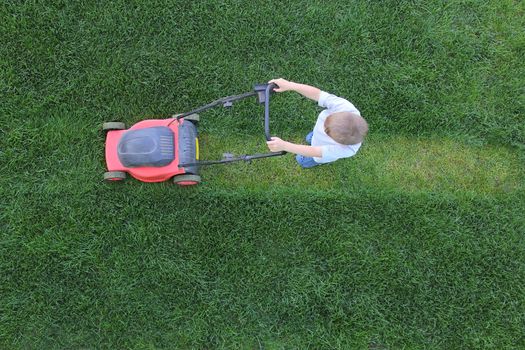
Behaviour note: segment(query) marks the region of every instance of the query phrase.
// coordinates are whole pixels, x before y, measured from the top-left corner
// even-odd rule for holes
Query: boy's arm
[[[322,146],[311,146],[295,144],[281,139],[277,137],[272,137],[270,141],[267,142],[269,149],[273,152],[285,151],[291,153],[302,155],[308,157],[322,157]]]
[[[275,83],[280,87],[274,90],[277,92],[294,91],[308,98],[317,102],[320,96],[321,90],[315,87],[309,85],[292,82],[281,78],[277,79],[269,80],[269,83]]]

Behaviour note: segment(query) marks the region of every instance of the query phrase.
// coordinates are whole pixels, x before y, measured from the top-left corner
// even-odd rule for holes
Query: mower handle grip
[[[265,93],[265,102],[264,100],[265,107],[264,124],[265,136],[267,141],[271,141],[270,126],[269,127],[270,119],[269,113],[270,111],[270,104],[269,106],[270,99],[270,95],[274,88],[278,87],[275,83],[271,83],[266,86]]]
[[[264,92],[265,98],[264,102],[265,106],[265,115],[264,122],[265,136],[267,141],[271,141],[270,126],[269,127],[270,121],[269,113],[270,109],[269,105],[270,99],[270,95],[274,88],[279,88],[278,84],[272,83],[268,83],[265,89],[265,94]],[[278,152],[273,152],[270,154],[279,155],[283,155],[287,153],[288,152],[282,151]]]

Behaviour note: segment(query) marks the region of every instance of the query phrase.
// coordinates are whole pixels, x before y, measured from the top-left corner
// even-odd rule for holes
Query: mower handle
[[[269,126],[269,109],[270,95],[275,88],[279,88],[278,84],[272,83],[267,84],[258,84],[254,86],[254,91],[239,95],[224,97],[209,104],[198,108],[192,111],[181,114],[175,117],[174,121],[192,114],[198,113],[221,104],[225,106],[230,106],[233,101],[244,99],[255,95],[260,104],[264,103],[265,107],[264,124],[266,141],[271,141],[271,136]],[[219,164],[230,163],[240,161],[245,161],[249,162],[254,159],[258,159],[283,155],[288,152],[283,151],[260,154],[248,155],[244,155],[236,157],[233,156],[227,157],[221,160],[211,161],[197,161],[193,163],[179,164],[179,167],[201,166]]]
[[[267,141],[271,141],[270,126],[270,115],[269,117],[270,108],[269,103],[270,105],[270,95],[273,91],[275,88],[279,88],[280,87],[276,84],[274,83],[270,83],[266,85],[264,92],[264,99],[265,109],[264,124],[265,136]],[[287,153],[288,152],[282,151],[278,152],[272,152],[272,154],[277,155],[283,155]]]
[[[270,103],[270,96],[274,89],[280,87],[274,83],[266,83],[264,84],[256,84],[253,91],[238,95],[224,97],[203,106],[197,108],[191,111],[180,114],[174,117],[170,124],[180,119],[193,114],[197,114],[221,104],[226,107],[231,107],[233,102],[253,96],[256,96],[259,103],[265,105],[264,118],[264,125],[265,137],[267,141],[271,141],[270,126],[270,115],[269,117],[270,109],[269,105]],[[273,152],[269,155],[283,155],[287,152],[282,151],[280,152]]]
[[[264,103],[265,108],[264,115],[264,127],[266,140],[269,141],[271,140],[271,136],[269,128],[269,116],[270,108],[269,104],[270,100],[270,96],[274,89],[279,87],[274,83],[270,83],[266,84],[259,84],[255,85],[254,89],[257,95],[258,101],[260,103]]]
[[[270,113],[270,108],[269,104],[270,100],[270,95],[274,88],[279,86],[273,83],[269,83],[271,84],[268,84],[265,90],[265,102],[264,100],[265,108],[265,115],[264,124],[265,136],[267,141],[271,141],[270,126],[269,127],[270,120],[269,111]]]

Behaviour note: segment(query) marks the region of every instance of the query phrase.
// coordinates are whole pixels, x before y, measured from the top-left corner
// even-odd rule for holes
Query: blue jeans
[[[301,167],[304,168],[311,168],[321,164],[316,162],[315,161],[312,157],[307,157],[300,155],[296,155],[296,160]],[[310,132],[306,137],[305,139],[308,144],[311,144],[311,140],[314,132]]]
[[[310,146],[311,144],[311,143],[313,135],[313,131],[309,133],[308,133],[305,138],[305,140]]]
[[[314,161],[313,157],[307,157],[300,155],[296,155],[296,160],[301,167],[304,168],[311,168],[319,165],[321,164]]]

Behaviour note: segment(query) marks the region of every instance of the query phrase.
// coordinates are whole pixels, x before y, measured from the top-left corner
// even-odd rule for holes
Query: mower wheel
[[[125,124],[121,122],[107,122],[103,124],[103,131],[118,130],[122,130],[126,129]]]
[[[193,113],[195,114],[192,114],[183,118],[186,121],[190,121],[197,126],[199,121],[200,121],[200,118],[199,114]],[[173,117],[171,118],[176,118],[182,114],[175,114],[171,116]]]
[[[116,181],[120,181],[125,179],[126,177],[126,172],[114,171],[112,172],[105,172],[104,175],[104,180],[108,182]]]
[[[187,186],[196,185],[200,183],[201,183],[201,177],[198,175],[188,174],[184,174],[186,175],[178,175],[173,177],[173,183],[178,185],[181,186]]]

